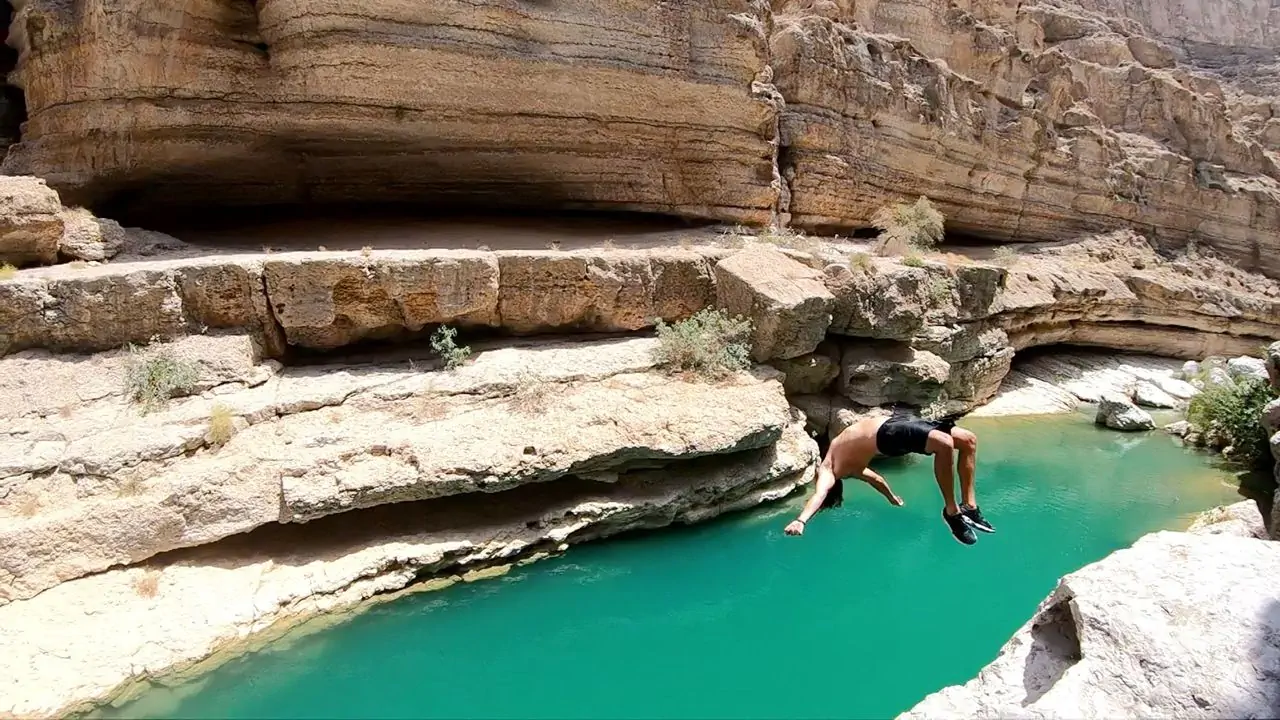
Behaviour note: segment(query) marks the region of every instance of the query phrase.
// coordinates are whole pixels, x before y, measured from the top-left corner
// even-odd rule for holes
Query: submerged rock
[[[1188,718],[1273,717],[1280,702],[1280,638],[1280,545],[1245,537],[1159,532],[1063,578],[1038,610],[973,681],[936,692],[899,717],[903,720],[938,720],[944,718],[1108,718],[1167,717]]]
[[[1125,396],[1114,393],[1109,393],[1100,399],[1095,422],[1115,430],[1126,431],[1141,431],[1154,429],[1155,425],[1153,418],[1146,412],[1137,407]]]

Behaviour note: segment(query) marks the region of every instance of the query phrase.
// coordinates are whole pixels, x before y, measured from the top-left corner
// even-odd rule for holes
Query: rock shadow
[[[1273,598],[1266,602],[1254,624],[1257,628],[1247,650],[1253,669],[1252,683],[1244,683],[1250,696],[1243,707],[1216,708],[1210,707],[1206,709],[1223,717],[1257,717],[1280,718],[1280,600]],[[1195,699],[1203,708],[1206,703],[1200,698]]]
[[[1033,704],[1049,691],[1066,672],[1082,658],[1082,653],[1076,617],[1071,604],[1071,597],[1060,592],[1056,602],[1043,609],[1033,621],[1030,634],[1032,645],[1027,655],[1023,676],[1023,683],[1026,694],[1022,704],[1026,706]]]

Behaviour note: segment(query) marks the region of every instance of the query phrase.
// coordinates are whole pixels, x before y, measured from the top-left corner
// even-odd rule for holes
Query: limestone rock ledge
[[[1132,546],[1065,577],[1032,617],[973,681],[934,693],[900,717],[904,720],[950,718],[1178,717],[1183,718],[1273,717],[1280,706],[1280,686],[1273,681],[1280,663],[1280,593],[1274,580],[1280,569],[1280,545],[1252,538],[1199,531],[1205,534],[1161,532],[1145,536]]]
[[[101,397],[83,406],[16,414],[0,427],[0,603],[28,598],[63,581],[172,550],[209,543],[271,523],[301,522],[376,505],[503,490],[575,476],[613,483],[621,473],[704,456],[736,453],[772,446],[792,419],[778,372],[763,368],[712,384],[654,373],[653,338],[478,348],[474,361],[453,372],[429,372],[431,360],[320,366],[289,368],[258,379],[258,383],[229,382],[142,415],[121,396],[90,385],[85,391]],[[41,362],[67,374],[66,357],[23,352],[0,361],[32,382],[5,381],[11,408],[40,393]],[[211,420],[216,408],[239,430],[221,445],[212,437]],[[109,373],[111,359],[79,359],[82,364]]]
[[[680,463],[660,470],[631,470],[606,483],[577,478],[511,490],[493,498],[468,495],[381,507],[301,525],[275,525],[214,545],[171,553],[137,566],[100,573],[61,584],[35,597],[0,608],[0,717],[57,717],[117,694],[137,680],[161,677],[249,641],[270,628],[273,632],[314,615],[347,609],[374,595],[394,591],[431,576],[450,582],[470,567],[488,567],[543,557],[568,545],[635,529],[696,521],[782,497],[811,480],[818,450],[798,423],[788,423],[770,446],[724,456]]]

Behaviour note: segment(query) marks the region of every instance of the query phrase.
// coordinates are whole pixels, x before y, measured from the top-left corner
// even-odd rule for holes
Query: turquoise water
[[[781,531],[803,499],[693,527],[632,536],[573,549],[564,557],[515,570],[504,578],[400,597],[334,627],[239,658],[190,685],[152,691],[110,714],[125,717],[252,718],[873,718],[893,716],[944,685],[966,681],[991,659],[1062,575],[1158,529],[1179,526],[1194,512],[1239,498],[1227,477],[1159,432],[1140,437],[1096,429],[1079,415],[1065,418],[967,421],[980,434],[979,501],[999,532],[968,548],[953,541],[939,517],[940,502],[927,459],[877,466],[907,503],[895,509],[862,483],[847,483],[845,507],[818,515],[802,538],[786,538]]]

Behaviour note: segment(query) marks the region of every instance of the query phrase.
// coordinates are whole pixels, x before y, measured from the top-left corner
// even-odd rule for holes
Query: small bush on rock
[[[142,405],[146,412],[163,406],[171,398],[191,392],[199,377],[199,371],[194,363],[176,358],[161,349],[144,358],[143,352],[132,346],[128,346],[132,357],[126,375],[126,390],[128,398]]]
[[[924,267],[925,263],[923,259],[919,255],[911,254],[902,259],[902,264],[909,267],[917,268]]]
[[[236,428],[234,422],[234,416],[227,406],[220,404],[215,404],[211,410],[208,426],[208,435],[212,444],[220,446],[225,444],[236,434]]]
[[[430,339],[432,350],[444,361],[446,369],[452,370],[463,365],[472,352],[468,346],[458,346],[455,341],[457,330],[446,325],[437,329]]]
[[[849,257],[849,269],[869,274],[875,271],[874,265],[871,257],[868,253],[862,252],[854,252]]]
[[[11,279],[16,276],[17,272],[16,267],[8,263],[0,264],[0,281]]]
[[[726,311],[707,309],[699,311],[689,318],[670,325],[659,319],[656,324],[659,343],[656,353],[658,362],[674,371],[695,373],[706,378],[718,378],[747,368],[751,365],[749,339],[752,328],[751,321],[741,317],[731,318]]]
[[[1207,386],[1189,402],[1187,419],[1208,437],[1220,437],[1222,444],[1232,447],[1231,458],[1247,465],[1258,466],[1266,464],[1270,454],[1268,434],[1262,424],[1262,408],[1276,396],[1266,381],[1251,377],[1243,377],[1234,382]]]
[[[913,203],[898,203],[880,208],[872,217],[871,224],[881,231],[879,237],[881,255],[902,255],[911,250],[926,251],[932,248],[943,238],[945,218],[926,197],[922,196]]]
[[[994,258],[997,264],[1008,266],[1017,261],[1018,256],[1017,251],[1007,245],[1002,245],[994,250]]]

